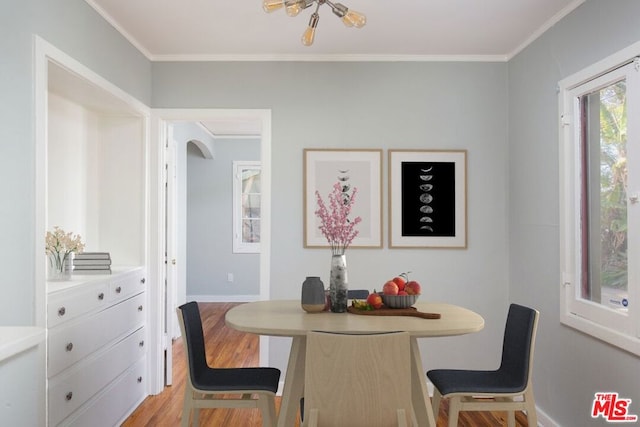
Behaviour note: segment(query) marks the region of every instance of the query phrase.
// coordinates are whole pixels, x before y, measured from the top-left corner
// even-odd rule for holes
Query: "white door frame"
[[[158,194],[164,195],[164,166],[168,160],[165,148],[167,122],[182,121],[194,122],[215,119],[235,119],[258,120],[262,123],[261,142],[261,151],[262,171],[261,175],[262,195],[260,274],[259,280],[261,301],[269,299],[270,291],[270,252],[271,230],[271,110],[263,109],[151,109],[151,139],[154,152],[150,158],[158,162],[156,166],[158,172],[155,177],[159,181],[150,185],[158,190]],[[151,304],[157,308],[152,315],[151,324],[163,325],[166,319],[168,332],[174,330],[175,316],[164,319],[165,302],[169,308],[167,313],[173,313],[177,305],[175,301],[165,301],[165,298],[172,298],[178,285],[170,282],[173,275],[168,275],[168,291],[165,295],[162,285],[165,278],[163,273],[159,272],[161,278],[156,289],[151,290]],[[162,391],[163,385],[160,379],[164,378],[164,366],[163,355],[165,346],[171,346],[164,337],[155,337],[156,345],[151,349],[158,357],[151,357],[150,377],[156,380],[153,392],[158,393]],[[158,200],[156,205],[163,218],[157,225],[158,236],[164,236],[164,206],[166,202],[176,207],[176,201]],[[268,337],[260,336],[260,366],[268,365]],[[177,263],[184,263],[185,254],[177,254],[166,253],[169,260],[176,258]],[[178,295],[178,299],[185,299],[187,295]],[[164,257],[164,243],[162,243],[162,252]],[[158,238],[160,244],[165,238]],[[166,231],[175,235],[174,230]]]

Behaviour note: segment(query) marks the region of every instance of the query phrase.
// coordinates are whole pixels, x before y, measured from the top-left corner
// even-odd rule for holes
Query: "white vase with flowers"
[[[315,192],[318,208],[315,213],[321,221],[319,229],[328,241],[332,254],[329,294],[331,303],[330,307],[332,312],[345,312],[347,308],[348,290],[348,283],[345,251],[359,233],[355,227],[362,221],[359,216],[353,219],[349,218],[351,210],[356,198],[357,191],[355,187],[350,195],[345,193],[343,187],[340,182],[336,182],[329,196],[329,208],[324,202],[319,192]]]
[[[74,253],[82,253],[84,246],[80,235],[71,233],[67,233],[56,225],[53,230],[46,233],[45,244],[45,249],[47,257],[47,279],[50,281],[64,281],[70,279],[72,270],[72,257]]]

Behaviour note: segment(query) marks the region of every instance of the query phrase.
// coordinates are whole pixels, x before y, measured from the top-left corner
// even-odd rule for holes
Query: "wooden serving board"
[[[441,315],[438,313],[427,313],[418,311],[415,307],[403,308],[393,308],[383,307],[379,309],[369,310],[364,310],[358,309],[352,306],[348,306],[346,310],[350,313],[360,315],[390,316],[406,316],[417,317],[427,319],[440,319]]]

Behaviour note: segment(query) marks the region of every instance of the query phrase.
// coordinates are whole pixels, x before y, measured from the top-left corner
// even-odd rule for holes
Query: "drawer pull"
[[[115,292],[119,294],[119,292],[120,294],[122,290],[121,286],[118,286],[115,290]]]
[[[67,352],[71,352],[73,349],[73,342],[72,344],[71,342],[66,345],[66,350]]]
[[[65,397],[66,400],[69,401],[72,399],[73,395],[73,393],[72,392],[68,392]]]
[[[137,382],[139,383],[142,383],[142,377],[141,376],[137,378]]]
[[[105,299],[104,298],[104,293],[102,292],[98,295],[98,299],[101,300]]]
[[[60,316],[64,316],[66,312],[66,310],[64,306],[62,307],[60,307],[58,311],[58,315]]]
[[[138,311],[142,311],[143,310],[143,306],[141,304],[138,308]]]
[[[143,284],[146,283],[146,279],[144,277],[139,281]]]
[[[139,347],[144,347],[144,340],[143,340],[139,342]]]

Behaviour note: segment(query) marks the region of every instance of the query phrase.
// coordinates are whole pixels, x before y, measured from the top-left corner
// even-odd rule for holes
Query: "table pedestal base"
[[[298,412],[300,399],[304,396],[304,387],[306,347],[306,336],[294,336],[290,352],[277,426],[282,427],[294,426]],[[411,337],[412,402],[416,418],[412,420],[414,427],[436,427],[436,422],[429,397],[426,379],[426,374],[423,368],[417,338]]]

